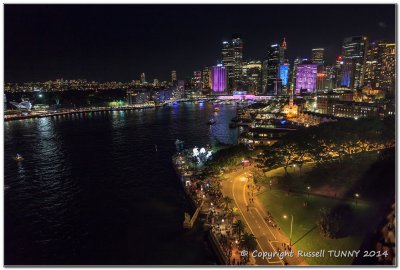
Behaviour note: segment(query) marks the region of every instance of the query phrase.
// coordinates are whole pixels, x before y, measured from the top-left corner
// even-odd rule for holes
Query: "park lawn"
[[[284,176],[285,175],[285,171],[283,167],[280,167],[269,171],[265,173],[265,176],[269,178],[280,177]],[[305,163],[302,168],[302,173],[304,173],[310,171],[315,165],[314,163],[310,162],[309,163]],[[295,175],[299,175],[299,169],[300,168],[291,166],[287,169],[289,174]]]
[[[338,200],[324,197],[315,196],[304,194],[291,194],[289,197],[286,192],[281,190],[267,190],[257,195],[266,210],[270,212],[280,228],[289,236],[290,232],[291,213],[294,216],[292,242],[299,250],[306,251],[318,251],[322,249],[326,249],[325,258],[305,258],[308,264],[313,265],[348,265],[352,264],[353,258],[329,258],[327,250],[358,250],[360,247],[366,232],[371,231],[375,228],[379,216],[376,209],[364,201],[359,201],[357,205],[353,202],[348,202],[352,207],[354,214],[354,218],[351,235],[340,239],[329,239],[320,235],[319,230],[315,225],[319,216],[319,210],[324,207],[331,208],[339,203],[343,203]],[[310,202],[308,207],[304,207],[303,204],[307,199]],[[283,219],[283,215],[287,215],[287,219]]]

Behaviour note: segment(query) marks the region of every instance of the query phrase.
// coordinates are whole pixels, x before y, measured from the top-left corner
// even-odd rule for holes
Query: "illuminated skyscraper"
[[[346,86],[352,90],[356,90],[362,87],[364,83],[365,68],[366,56],[366,52],[368,44],[368,39],[364,36],[356,36],[344,39],[342,48],[343,60],[344,61],[342,73],[342,85]]]
[[[376,42],[372,42],[368,47],[367,55],[366,59],[365,78],[365,85],[369,86],[373,89],[380,90],[385,90],[390,92],[394,88],[395,64],[395,44],[384,41],[378,41]]]
[[[210,78],[210,69],[209,67],[205,67],[203,70],[202,75],[202,89],[211,89]]]
[[[266,94],[269,95],[275,95],[279,94],[281,87],[281,83],[279,80],[279,73],[280,57],[280,53],[281,53],[279,44],[273,44],[268,51],[267,56],[267,66],[266,77],[267,75],[266,82]]]
[[[193,87],[194,85],[195,90],[201,90],[202,86],[202,80],[201,73],[202,75],[201,71],[194,71],[192,81]]]
[[[286,51],[287,49],[287,45],[286,40],[287,39],[283,38],[283,41],[280,47],[279,48],[280,53],[279,60],[280,58],[280,63],[282,64],[284,63],[286,59],[285,58]]]
[[[314,93],[316,89],[317,73],[317,64],[307,63],[297,64],[296,79],[296,85],[295,90],[296,88],[296,94],[299,94],[303,92],[303,91],[309,93]]]
[[[342,86],[342,82],[343,70],[342,72],[343,66],[343,58],[341,55],[337,57],[334,69],[334,78],[333,87],[335,88],[339,88]]]
[[[294,61],[293,67],[290,74],[290,88],[291,92],[293,92],[295,88],[296,82],[297,65],[302,63],[302,61],[301,57],[296,57]]]
[[[222,55],[222,64],[226,67],[228,80],[228,86],[229,90],[233,90],[238,88],[241,82],[242,78],[242,72],[243,50],[243,42],[241,38],[237,36],[234,36],[231,42],[225,41],[223,42]]]
[[[312,55],[311,59],[312,63],[320,65],[323,65],[324,63],[324,48],[315,48],[313,49],[312,50]]]
[[[287,63],[282,63],[284,64],[280,64],[279,71],[279,77],[282,82],[282,86],[285,87],[289,86],[288,85],[289,77],[289,64]]]
[[[175,70],[172,70],[171,73],[171,81],[174,85],[177,81],[177,74]]]
[[[256,94],[260,94],[261,92],[261,83],[262,69],[262,65],[261,61],[251,61],[243,64],[242,73],[244,85],[244,89],[248,91],[250,93]]]
[[[212,91],[218,93],[222,93],[226,91],[227,89],[227,68],[222,65],[216,65],[218,66],[213,66],[211,69],[211,79]]]
[[[393,95],[394,93],[395,87],[396,65],[396,45],[393,43],[388,43],[385,48],[383,57],[382,78],[382,90],[383,90],[387,91]]]
[[[146,81],[145,77],[145,73],[141,73],[140,79],[142,84],[144,84]]]

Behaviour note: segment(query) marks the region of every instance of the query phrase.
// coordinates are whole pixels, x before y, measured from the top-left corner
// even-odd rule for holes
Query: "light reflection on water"
[[[183,213],[189,209],[171,163],[171,156],[175,150],[174,142],[178,138],[185,141],[187,147],[204,145],[212,142],[215,138],[225,143],[236,143],[238,129],[232,130],[228,128],[229,120],[235,116],[235,107],[220,106],[221,110],[216,115],[211,104],[180,103],[179,105],[147,110],[68,115],[59,117],[32,119],[5,123],[5,185],[9,187],[5,196],[5,259],[8,264],[206,264],[216,259],[205,244],[203,236],[200,232],[182,233]],[[26,160],[18,163],[12,158],[19,152]],[[206,124],[210,117],[216,117],[216,124],[210,126]],[[159,256],[153,257],[144,251],[151,248]]]

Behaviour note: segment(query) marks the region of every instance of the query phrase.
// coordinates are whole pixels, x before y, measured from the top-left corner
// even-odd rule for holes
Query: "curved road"
[[[278,247],[282,253],[282,243],[289,243],[289,239],[279,230],[270,227],[264,219],[267,215],[257,201],[256,198],[248,186],[248,177],[252,167],[250,166],[243,169],[241,168],[224,176],[228,179],[223,180],[222,189],[223,195],[231,197],[235,203],[249,232],[256,236],[258,244],[257,251],[262,252],[267,252],[271,254],[278,251]],[[298,257],[286,257],[282,260],[277,256],[273,256],[273,258],[262,258],[256,257],[254,262],[258,265],[284,265],[286,261],[289,265],[306,265],[305,261]],[[297,254],[296,250],[293,248],[295,256]],[[250,198],[254,198],[254,202],[250,201]]]

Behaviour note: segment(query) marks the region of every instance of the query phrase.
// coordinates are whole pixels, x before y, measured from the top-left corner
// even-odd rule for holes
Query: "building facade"
[[[296,94],[307,93],[313,93],[316,91],[317,73],[317,64],[307,63],[301,63],[303,64],[298,64],[296,70],[296,81],[295,92]]]
[[[211,69],[211,84],[212,88],[211,88],[213,92],[219,94],[223,93],[227,91],[227,69],[225,66],[221,65],[216,65],[218,66],[213,66]]]
[[[367,37],[363,36],[355,36],[355,37],[344,38],[342,49],[343,60],[342,79],[342,85],[354,91],[359,89],[363,86],[364,82],[366,55],[368,45],[368,41]]]
[[[240,87],[242,79],[242,73],[243,51],[243,43],[242,39],[238,36],[234,36],[231,41],[224,41],[222,51],[222,62],[225,67],[227,71],[228,85],[228,90],[231,91],[238,89]]]
[[[312,63],[320,65],[324,65],[324,48],[316,48],[312,49],[312,55],[311,59]]]

